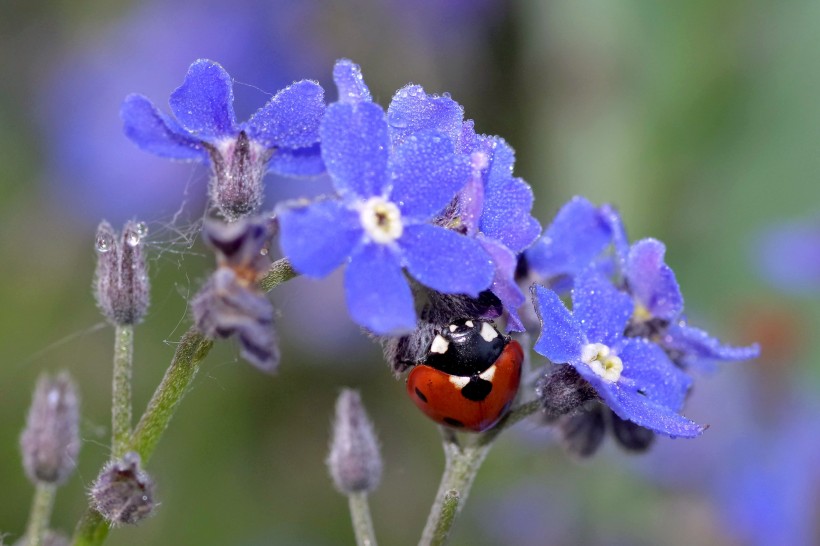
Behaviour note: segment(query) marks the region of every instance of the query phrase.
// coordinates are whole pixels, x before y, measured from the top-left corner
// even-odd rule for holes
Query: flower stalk
[[[367,496],[367,492],[363,491],[350,493],[348,496],[350,512],[357,546],[376,546],[377,543]]]
[[[115,336],[112,389],[112,456],[119,459],[125,452],[131,436],[132,412],[132,400],[131,389],[134,331],[133,325],[125,324],[115,326]]]
[[[56,489],[56,485],[52,483],[40,482],[36,485],[35,493],[32,504],[25,536],[26,538],[25,546],[41,546],[48,528],[53,507]]]

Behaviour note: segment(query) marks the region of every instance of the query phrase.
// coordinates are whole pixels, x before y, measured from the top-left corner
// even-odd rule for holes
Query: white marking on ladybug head
[[[490,342],[495,339],[499,335],[496,329],[491,325],[487,322],[484,322],[481,327],[480,334],[485,341]]]
[[[470,328],[473,328],[474,326],[474,324],[472,320],[467,320],[466,322],[465,320],[465,325]]]
[[[460,389],[464,388],[470,381],[470,377],[450,375],[449,378],[450,383]]]
[[[494,375],[496,371],[497,367],[494,363],[492,366],[480,374],[479,375],[480,378],[490,382],[492,382]]]
[[[454,333],[458,329],[457,325],[453,324],[450,324],[449,327],[450,332]]]
[[[444,338],[440,335],[437,334],[434,339],[430,348],[430,352],[435,353],[442,354],[446,353],[449,347],[449,342]]]

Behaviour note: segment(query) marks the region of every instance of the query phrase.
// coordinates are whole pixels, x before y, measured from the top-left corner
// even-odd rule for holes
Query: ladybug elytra
[[[414,403],[429,417],[440,424],[459,429],[480,432],[491,428],[502,418],[516,396],[520,381],[523,350],[518,342],[500,334],[491,323],[475,319],[463,319],[454,322],[436,334],[428,350],[425,362],[414,367],[407,379],[407,391]]]

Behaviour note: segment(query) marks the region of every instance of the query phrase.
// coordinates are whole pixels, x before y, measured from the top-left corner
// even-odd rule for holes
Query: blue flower
[[[392,142],[400,143],[419,131],[435,130],[447,135],[457,151],[469,158],[472,169],[471,179],[457,196],[456,206],[447,210],[438,223],[475,238],[492,258],[496,269],[490,290],[497,296],[508,313],[508,330],[524,331],[517,309],[527,300],[515,281],[517,256],[533,243],[542,230],[539,222],[531,216],[533,200],[532,190],[524,180],[513,177],[514,151],[502,138],[475,134],[472,121],[463,121],[463,108],[447,95],[441,96],[429,95],[419,85],[408,85],[396,93],[388,109],[388,119]]]
[[[705,429],[678,414],[691,383],[690,378],[672,363],[662,349],[646,339],[624,337],[624,330],[633,312],[633,304],[629,295],[619,291],[605,278],[591,269],[577,278],[573,292],[573,312],[569,311],[555,292],[538,285],[534,287],[534,302],[541,321],[541,334],[534,347],[535,351],[559,365],[571,365],[595,390],[605,404],[619,417],[656,432],[672,437],[696,437]]]
[[[199,59],[190,66],[184,82],[170,97],[170,105],[175,119],[163,113],[146,97],[134,93],[125,98],[121,110],[126,135],[142,149],[164,157],[187,160],[210,161],[213,176],[210,188],[210,198],[221,214],[230,220],[249,214],[260,205],[262,197],[262,178],[267,170],[286,175],[316,175],[323,171],[319,150],[318,126],[324,111],[323,89],[315,82],[305,80],[295,83],[279,92],[246,122],[237,123],[233,108],[232,79],[220,65],[212,61]]]
[[[346,262],[345,289],[349,311],[354,321],[377,334],[394,334],[414,329],[416,322],[413,295],[404,271],[421,284],[438,292],[476,296],[491,284],[494,268],[489,256],[475,240],[432,223],[470,178],[470,167],[465,158],[456,154],[450,140],[441,132],[426,130],[413,134],[395,147],[391,143],[388,123],[383,108],[372,102],[358,67],[349,61],[343,60],[336,64],[334,76],[339,92],[339,101],[329,106],[320,127],[323,159],[338,195],[309,204],[293,203],[279,208],[280,245],[296,270],[310,277],[321,278]]]
[[[760,350],[757,344],[744,347],[735,347],[723,344],[705,331],[689,326],[683,317],[684,301],[673,271],[664,261],[665,246],[655,239],[644,239],[632,244],[624,260],[623,274],[627,288],[634,300],[635,308],[630,328],[632,334],[651,338],[675,355],[676,362],[685,367],[701,364],[705,361],[735,361],[758,357]]]
[[[553,221],[540,238],[525,253],[527,265],[539,278],[559,283],[565,280],[570,282],[565,284],[570,288],[572,279],[598,260],[610,245],[623,249],[629,248],[619,214],[609,205],[597,207],[583,197],[575,196],[561,208]]]

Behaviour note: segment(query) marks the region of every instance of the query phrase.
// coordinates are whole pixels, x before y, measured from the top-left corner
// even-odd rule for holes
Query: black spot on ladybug
[[[463,428],[464,424],[460,421],[459,420],[448,417],[444,417],[443,422],[449,425],[454,427]]]
[[[481,402],[489,395],[492,390],[492,383],[477,376],[473,376],[470,380],[461,390],[461,394],[467,399],[476,402]]]
[[[417,388],[415,388],[415,392],[418,398],[424,402],[425,403],[429,402],[428,401],[426,396]]]

